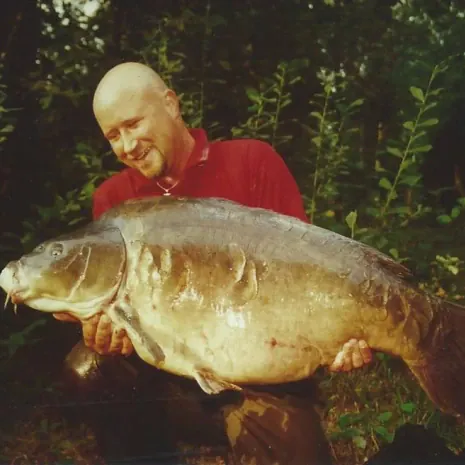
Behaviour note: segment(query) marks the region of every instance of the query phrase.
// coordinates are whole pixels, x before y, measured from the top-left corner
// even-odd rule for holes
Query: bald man
[[[128,62],[116,66],[108,71],[97,86],[93,100],[93,111],[98,124],[116,156],[127,168],[105,181],[96,191],[93,198],[93,215],[95,220],[105,211],[130,198],[160,195],[177,195],[195,197],[223,197],[249,206],[265,208],[307,221],[300,192],[292,176],[280,156],[265,142],[245,139],[230,141],[209,142],[203,129],[188,129],[182,117],[178,97],[174,91],[168,87],[154,70],[140,63]],[[90,320],[82,322],[84,343],[87,347],[101,355],[131,354],[133,350],[132,344],[124,331],[115,333],[107,316],[99,314]],[[349,340],[343,347],[330,367],[331,371],[348,371],[362,366],[372,360],[371,351],[365,341]],[[55,318],[66,321],[76,321],[73,317],[60,314]]]

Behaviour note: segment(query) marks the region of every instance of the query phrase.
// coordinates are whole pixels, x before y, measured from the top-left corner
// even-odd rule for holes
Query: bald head
[[[180,171],[195,142],[182,119],[178,97],[173,90],[169,89],[157,73],[150,68],[140,63],[128,62],[116,66],[107,72],[101,80],[94,94],[93,105],[94,114],[104,136],[110,143],[114,153],[124,164],[136,169],[148,178],[169,172],[171,177]]]
[[[94,94],[93,103],[93,107],[94,113],[98,120],[98,113],[103,107],[113,104],[117,98],[123,95],[129,99],[138,94],[145,94],[162,95],[168,88],[164,82],[154,70],[144,64],[133,62],[127,62],[118,65],[109,70],[104,76],[99,83]]]

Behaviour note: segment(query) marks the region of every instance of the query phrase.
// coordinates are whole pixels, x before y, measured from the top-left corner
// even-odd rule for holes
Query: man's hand
[[[334,361],[329,367],[330,371],[336,372],[345,371],[345,372],[350,371],[355,368],[359,368],[366,364],[370,363],[372,359],[372,352],[365,340],[361,340],[352,339],[344,345],[342,349],[337,355]]]
[[[133,351],[133,347],[129,338],[124,330],[114,331],[112,327],[110,319],[107,315],[99,313],[88,320],[82,321],[69,314],[63,313],[58,313],[53,315],[57,320],[69,322],[81,322],[83,330],[83,338],[86,346],[98,353],[102,355],[120,355],[129,356]]]

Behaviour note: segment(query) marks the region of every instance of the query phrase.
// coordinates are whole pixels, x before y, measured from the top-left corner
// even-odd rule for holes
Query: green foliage
[[[427,134],[427,129],[438,124],[439,120],[435,118],[430,118],[425,114],[438,104],[434,99],[443,89],[439,88],[432,90],[432,84],[438,74],[446,70],[447,66],[434,66],[425,92],[420,88],[411,86],[410,91],[415,100],[418,111],[414,120],[406,120],[402,125],[404,130],[399,138],[400,146],[387,144],[386,153],[391,156],[399,159],[394,177],[383,176],[379,182],[379,186],[387,192],[385,198],[381,194],[381,207],[379,211],[371,210],[382,222],[386,223],[386,216],[393,213],[401,218],[406,225],[409,219],[416,218],[423,213],[430,211],[424,209],[422,204],[417,205],[410,199],[407,205],[403,204],[392,210],[391,205],[392,201],[399,198],[401,186],[410,193],[420,186],[421,176],[419,169],[422,163],[422,154],[429,152],[432,146],[424,141]],[[385,172],[384,168],[379,163],[378,172]]]
[[[323,415],[326,432],[331,441],[335,463],[360,463],[393,441],[397,430],[404,424],[421,425],[434,429],[440,437],[445,438],[453,451],[460,451],[465,445],[461,420],[455,421],[443,415],[433,407],[430,401],[404,366],[381,354],[376,354],[384,357],[375,358],[374,366],[351,373],[334,374],[321,379],[320,386],[329,402],[325,407]],[[384,379],[381,384],[379,378]]]
[[[40,338],[31,339],[31,334],[36,328],[45,324],[45,320],[41,319],[34,322],[24,328],[20,331],[15,332],[11,333],[8,337],[2,340],[0,338],[0,346],[4,348],[6,357],[2,362],[7,362],[12,359],[15,353],[24,346],[34,344],[40,341]]]
[[[317,109],[309,114],[315,123],[316,128],[309,126],[304,126],[310,136],[311,143],[310,148],[313,158],[313,174],[312,191],[310,201],[309,214],[310,222],[314,221],[317,211],[322,209],[317,206],[322,203],[321,207],[326,210],[340,195],[340,176],[349,173],[349,153],[356,142],[356,137],[359,132],[358,127],[351,127],[350,122],[364,101],[361,97],[347,104],[344,92],[347,88],[348,84],[341,73],[337,73],[323,69],[317,75],[320,81],[323,92],[315,94],[310,103]]]
[[[280,135],[278,132],[283,123],[283,110],[291,104],[291,88],[302,79],[301,73],[308,65],[307,60],[294,60],[290,62],[280,62],[271,77],[262,79],[259,84],[258,88],[249,86],[245,88],[246,95],[251,104],[248,108],[250,115],[246,121],[238,126],[231,129],[233,137],[254,138],[266,140],[275,148],[289,141],[291,135]]]
[[[9,117],[9,113],[13,111],[12,109],[5,108],[5,106],[3,105],[6,98],[6,90],[7,90],[5,85],[0,84],[0,146],[5,143],[9,135],[13,132],[14,128],[14,117]],[[1,81],[1,74],[0,76],[0,83]],[[1,66],[0,71],[1,73]]]

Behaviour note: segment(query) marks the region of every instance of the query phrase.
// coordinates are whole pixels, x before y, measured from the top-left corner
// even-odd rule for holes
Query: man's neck
[[[195,146],[195,140],[187,128],[184,128],[176,142],[177,142],[173,156],[173,163],[167,170],[165,174],[161,177],[161,181],[169,186],[172,186],[178,183],[182,177],[189,158],[193,151]]]

